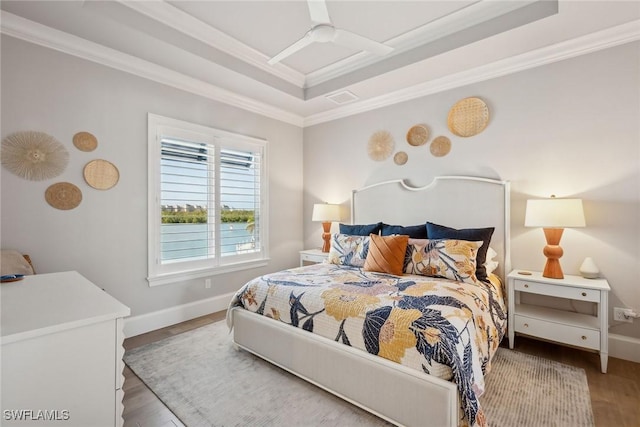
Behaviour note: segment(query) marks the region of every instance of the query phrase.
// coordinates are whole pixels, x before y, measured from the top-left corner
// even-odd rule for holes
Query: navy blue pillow
[[[476,262],[476,276],[478,280],[487,281],[486,267],[484,265],[486,260],[486,256],[492,235],[494,231],[494,227],[484,228],[460,229],[456,229],[428,222],[427,221],[426,228],[430,239],[453,239],[471,241],[483,241],[483,245],[478,250]]]
[[[363,225],[351,225],[339,223],[339,228],[340,234],[353,235],[364,236],[368,236],[371,234],[379,234],[382,224],[380,221],[379,223]]]
[[[385,236],[397,234],[400,235],[407,235],[411,238],[418,239],[427,239],[428,237],[427,229],[425,224],[410,226],[390,225],[382,223],[381,235]]]

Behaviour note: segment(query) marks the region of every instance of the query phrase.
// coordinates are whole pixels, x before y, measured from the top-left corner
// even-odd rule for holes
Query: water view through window
[[[162,224],[162,238],[161,242],[162,246],[162,260],[167,261],[173,259],[193,258],[198,259],[207,258],[209,254],[209,224]],[[220,247],[222,256],[248,252],[255,248],[254,240],[255,242],[254,234],[251,230],[247,230],[247,222],[240,222],[236,223],[225,223],[221,224],[221,233],[224,244]]]
[[[259,247],[260,166],[259,158],[255,153],[229,150],[219,150],[219,162],[215,161],[215,149],[207,145],[167,139],[162,139],[161,179],[161,262],[174,262],[184,260],[215,258],[217,251],[222,257],[256,252]],[[220,234],[216,240],[216,228]],[[216,175],[216,166],[220,169]]]

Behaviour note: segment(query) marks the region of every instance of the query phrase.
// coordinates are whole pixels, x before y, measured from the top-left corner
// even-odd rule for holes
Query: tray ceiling
[[[181,75],[196,94],[195,86],[202,84],[201,93],[240,99],[242,103],[268,106],[302,124],[312,117],[330,116],[347,105],[354,112],[354,105],[371,105],[371,101],[454,75],[618,26],[628,24],[626,39],[637,39],[640,6],[639,2],[513,1],[326,1],[332,25],[393,47],[392,54],[381,56],[328,43],[313,43],[274,65],[267,64],[269,59],[304,35],[312,26],[307,1],[79,1],[2,1],[2,32],[73,54],[82,46],[83,52],[95,51],[103,64],[116,57],[120,62],[132,57],[139,61],[139,67],[179,80]]]

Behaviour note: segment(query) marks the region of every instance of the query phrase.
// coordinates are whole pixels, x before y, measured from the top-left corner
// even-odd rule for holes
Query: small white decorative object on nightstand
[[[328,252],[324,252],[319,248],[317,249],[312,249],[304,250],[300,251],[300,266],[317,263],[321,263],[325,261],[328,257]]]
[[[563,279],[551,279],[543,277],[540,272],[526,272],[515,270],[508,275],[508,315],[509,345],[512,350],[516,333],[545,339],[563,344],[596,350],[600,353],[602,373],[606,373],[608,356],[608,294],[610,287],[606,279],[588,279],[578,276],[565,275]],[[523,292],[581,301],[593,302],[595,307],[592,315],[526,304],[521,304],[520,297]]]
[[[599,270],[592,258],[588,257],[587,256],[581,265],[579,270],[581,275],[586,278],[590,279],[594,279],[599,277]]]

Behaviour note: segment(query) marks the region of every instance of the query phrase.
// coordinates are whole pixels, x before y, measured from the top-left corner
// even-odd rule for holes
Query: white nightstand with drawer
[[[563,344],[591,349],[599,351],[601,360],[601,371],[606,374],[608,354],[608,293],[610,289],[608,282],[604,279],[588,279],[577,276],[565,275],[564,279],[552,279],[543,277],[538,271],[525,274],[516,270],[508,274],[508,315],[509,345],[512,350],[516,333],[545,339]],[[523,292],[594,303],[594,314],[586,314],[527,304],[521,304],[520,297]]]
[[[324,262],[327,258],[329,253],[328,252],[324,252],[320,249],[309,249],[300,251],[300,266],[311,264],[320,263]]]

